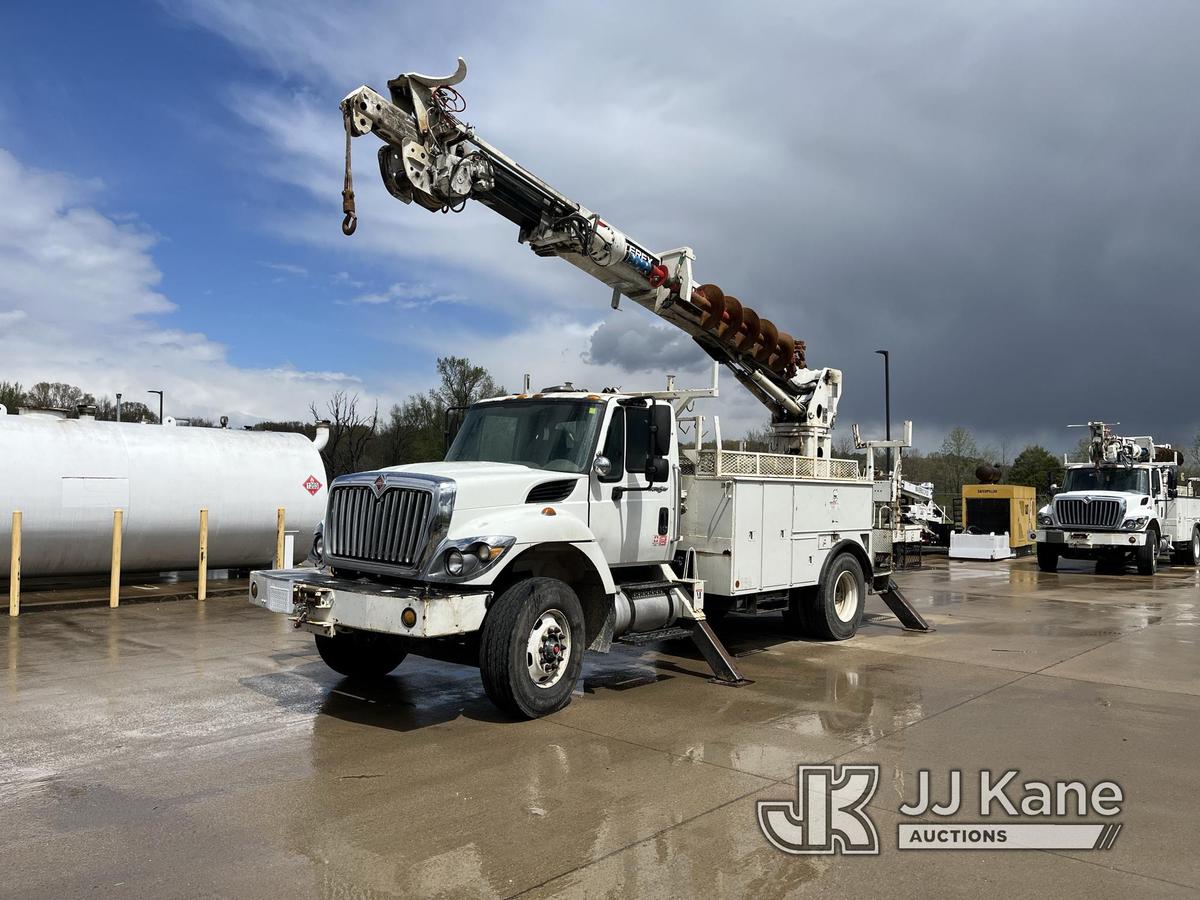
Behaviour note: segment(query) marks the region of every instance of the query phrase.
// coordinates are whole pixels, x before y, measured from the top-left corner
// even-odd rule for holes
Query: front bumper
[[[1065,529],[1038,529],[1034,534],[1036,542],[1063,546],[1069,549],[1112,548],[1122,548],[1127,549],[1144,545],[1146,541],[1146,532],[1097,532],[1073,531]]]
[[[421,638],[441,637],[475,632],[481,627],[491,595],[487,590],[459,593],[429,586],[407,587],[340,578],[309,568],[252,571],[249,592],[250,602],[274,612],[288,615],[297,626],[316,633],[332,636],[339,627]],[[410,608],[416,616],[411,626],[404,625],[403,614]]]

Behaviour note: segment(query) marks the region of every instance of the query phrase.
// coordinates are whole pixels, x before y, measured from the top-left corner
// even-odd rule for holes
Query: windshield
[[[603,403],[590,401],[558,400],[515,400],[479,404],[469,408],[462,426],[446,456],[446,462],[483,461],[515,464],[552,471],[582,473],[590,470],[596,437],[603,417]]]
[[[1149,494],[1148,469],[1130,469],[1110,467],[1094,468],[1068,469],[1066,476],[1064,491],[1086,491],[1101,490],[1145,494]]]

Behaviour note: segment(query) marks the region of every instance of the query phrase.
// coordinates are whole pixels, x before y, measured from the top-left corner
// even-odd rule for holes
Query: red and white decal
[[[303,484],[304,489],[314,496],[320,491],[323,486],[322,482],[314,475],[310,475]]]

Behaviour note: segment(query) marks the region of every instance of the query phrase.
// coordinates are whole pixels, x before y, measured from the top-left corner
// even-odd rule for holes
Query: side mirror
[[[1056,483],[1052,482],[1049,487],[1049,492],[1052,497],[1056,495],[1060,490],[1060,486]]]
[[[612,474],[612,462],[605,456],[601,455],[597,455],[594,460],[592,466],[592,471],[601,478],[605,478]]]
[[[669,406],[661,404],[657,404],[652,407],[651,428],[651,455],[657,457],[665,457],[669,455],[673,435],[671,410]]]
[[[645,473],[648,483],[652,484],[660,482],[664,482],[668,480],[670,471],[668,460],[663,456],[656,456],[648,458]]]

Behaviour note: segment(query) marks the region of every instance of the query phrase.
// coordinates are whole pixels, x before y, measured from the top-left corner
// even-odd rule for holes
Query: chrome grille
[[[326,552],[330,557],[366,561],[412,568],[419,562],[425,549],[432,494],[426,490],[403,487],[388,487],[377,498],[374,490],[368,485],[334,486],[331,492],[325,531]]]
[[[1122,511],[1121,502],[1115,499],[1091,499],[1087,501],[1075,498],[1063,498],[1055,500],[1055,513],[1059,524],[1068,527],[1085,527],[1115,529],[1120,525]]]

